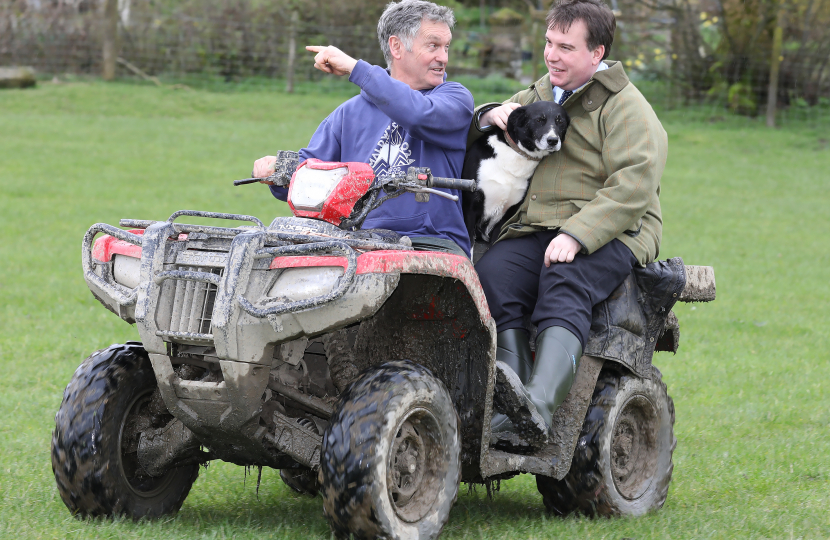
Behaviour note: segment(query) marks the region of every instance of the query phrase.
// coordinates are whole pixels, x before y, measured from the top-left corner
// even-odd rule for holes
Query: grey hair
[[[449,7],[442,6],[423,0],[403,0],[399,2],[390,2],[386,7],[379,20],[377,29],[380,46],[387,64],[391,67],[392,59],[389,38],[396,35],[402,42],[407,51],[411,51],[414,40],[424,19],[434,22],[445,23],[451,30],[455,23],[453,11]]]

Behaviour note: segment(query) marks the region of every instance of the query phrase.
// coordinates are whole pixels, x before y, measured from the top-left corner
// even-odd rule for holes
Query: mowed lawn
[[[762,121],[729,117],[719,111],[674,111],[661,112],[671,146],[661,197],[665,226],[661,258],[680,256],[688,263],[715,267],[719,298],[713,303],[675,307],[682,328],[679,354],[659,353],[655,358],[675,402],[677,444],[673,483],[664,509],[639,519],[564,519],[546,516],[532,477],[526,474],[504,483],[491,501],[483,489],[462,490],[445,531],[444,538],[678,538],[830,538],[830,312],[830,193],[830,125],[792,122],[776,130],[765,129]],[[80,362],[95,349],[138,338],[137,331],[100,306],[89,292],[81,276],[80,247],[84,231],[95,222],[117,223],[120,218],[165,219],[178,208],[254,214],[265,221],[288,212],[261,184],[232,188],[231,180],[248,176],[254,159],[279,149],[297,149],[306,143],[319,121],[349,94],[337,89],[287,96],[275,87],[231,92],[161,88],[121,83],[78,82],[67,84],[44,83],[32,91],[0,91],[0,475],[0,538],[329,538],[320,500],[293,497],[273,470],[264,470],[258,494],[255,471],[217,462],[202,472],[179,515],[153,522],[83,521],[71,517],[57,494],[49,457],[50,438],[63,389]],[[478,103],[494,97],[476,94]]]

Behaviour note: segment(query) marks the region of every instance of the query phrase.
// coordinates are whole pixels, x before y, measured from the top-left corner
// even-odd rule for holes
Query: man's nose
[[[437,60],[445,64],[448,62],[448,50],[441,48],[437,57]]]
[[[552,47],[546,47],[544,54],[545,59],[550,62],[554,62],[558,59],[558,55],[556,53],[556,49]]]

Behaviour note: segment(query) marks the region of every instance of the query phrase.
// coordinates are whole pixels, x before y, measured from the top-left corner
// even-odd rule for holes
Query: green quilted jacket
[[[590,254],[615,238],[627,245],[642,265],[657,259],[662,233],[662,220],[659,200],[660,182],[667,158],[667,135],[649,103],[629,80],[620,62],[606,61],[610,68],[596,73],[584,87],[569,97],[564,106],[571,118],[562,149],[544,159],[536,169],[526,197],[519,211],[508,220],[498,240],[515,237],[546,229],[559,228],[579,241],[583,247],[582,252]],[[554,100],[548,74],[507,101],[524,105],[540,100]],[[477,125],[478,112],[498,104],[486,104],[478,107],[470,133],[469,144],[486,132]]]

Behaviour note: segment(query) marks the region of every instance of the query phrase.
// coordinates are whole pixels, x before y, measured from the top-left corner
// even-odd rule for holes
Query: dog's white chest
[[[495,136],[491,136],[487,142],[493,149],[495,156],[485,160],[480,163],[478,175],[478,188],[485,193],[484,216],[484,221],[489,221],[494,218],[500,218],[507,209],[521,201],[526,191],[529,180],[539,162],[525,158],[514,151],[506,144],[502,142]]]

